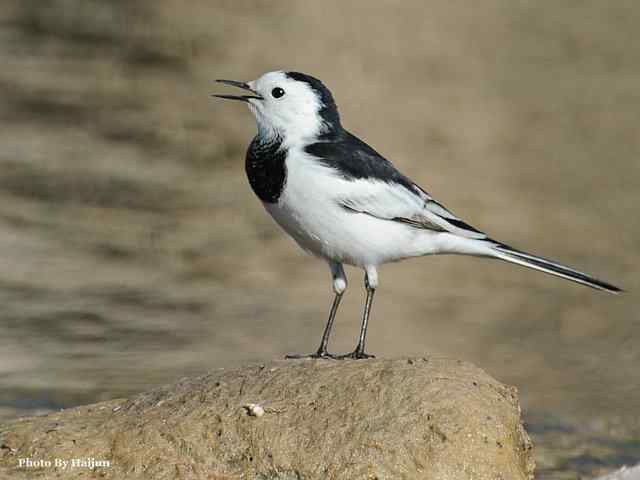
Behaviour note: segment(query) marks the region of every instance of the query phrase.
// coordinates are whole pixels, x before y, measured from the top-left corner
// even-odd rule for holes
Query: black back
[[[285,162],[287,155],[287,151],[281,148],[282,140],[278,137],[268,142],[256,135],[247,150],[245,166],[246,173],[250,184],[254,192],[263,202],[270,203],[276,203],[283,191],[286,180],[286,167]]]
[[[338,171],[342,177],[348,180],[365,179],[377,180],[401,185],[415,194],[414,183],[399,172],[392,163],[383,157],[370,146],[346,130],[342,129],[331,141],[320,141],[306,146],[304,150],[318,158],[320,162]]]

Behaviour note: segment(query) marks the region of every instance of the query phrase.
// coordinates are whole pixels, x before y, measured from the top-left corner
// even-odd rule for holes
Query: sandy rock
[[[354,361],[280,361],[182,379],[177,384],[156,389],[128,400],[117,400],[65,410],[42,417],[20,419],[0,427],[0,478],[32,478],[36,469],[40,478],[173,479],[438,479],[513,480],[533,478],[532,445],[520,422],[520,412],[515,388],[504,386],[473,365],[455,360],[429,357],[406,359]],[[86,466],[17,467],[20,459],[33,462],[84,459]],[[110,462],[109,466],[94,464],[103,461]]]

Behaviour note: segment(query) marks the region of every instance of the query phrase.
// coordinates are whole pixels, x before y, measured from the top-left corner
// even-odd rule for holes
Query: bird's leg
[[[370,354],[365,353],[365,341],[370,313],[374,295],[377,284],[377,272],[375,267],[367,267],[365,277],[365,285],[367,293],[361,328],[358,343],[355,350],[351,353],[338,357],[344,359],[358,359],[375,358],[375,356]]]
[[[327,349],[329,339],[335,316],[342,298],[342,293],[337,293],[334,298],[329,317],[322,337],[320,346],[316,354],[320,357],[329,356]]]
[[[341,301],[342,297],[347,285],[346,276],[343,268],[341,264],[331,262],[330,264],[333,280],[333,287],[335,295],[327,323],[324,330],[319,348],[316,353],[303,355],[298,354],[286,355],[286,359],[315,358],[330,358],[334,359],[339,357],[328,353],[327,348],[330,335],[335,317]]]

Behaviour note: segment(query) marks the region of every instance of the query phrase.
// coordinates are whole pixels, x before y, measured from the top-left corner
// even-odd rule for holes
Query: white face
[[[323,105],[315,92],[307,83],[294,80],[288,77],[282,71],[268,72],[256,80],[248,82],[249,86],[263,98],[262,100],[254,99],[249,99],[249,108],[256,117],[258,126],[259,134],[269,137],[279,135],[288,145],[314,138],[326,128],[319,112]]]

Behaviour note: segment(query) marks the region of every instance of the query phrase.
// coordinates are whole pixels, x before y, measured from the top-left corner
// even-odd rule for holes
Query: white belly
[[[305,250],[317,256],[334,261],[362,267],[400,260],[404,258],[431,253],[425,249],[425,240],[433,235],[431,232],[412,228],[403,223],[380,219],[364,213],[356,213],[341,206],[339,200],[342,189],[339,185],[344,182],[348,190],[347,180],[337,179],[334,173],[325,167],[307,163],[302,169],[297,165],[288,165],[286,184],[277,204],[264,204],[267,210],[281,227]]]

